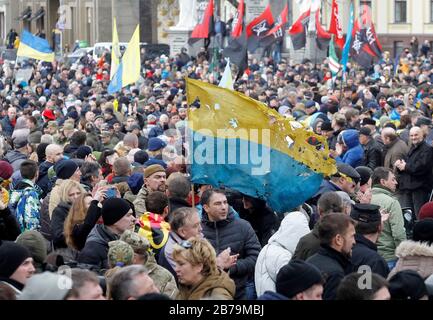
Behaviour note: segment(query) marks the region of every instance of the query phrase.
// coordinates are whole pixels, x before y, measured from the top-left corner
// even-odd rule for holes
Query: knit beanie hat
[[[13,172],[13,167],[8,162],[1,160],[0,163],[0,178],[4,179],[2,180],[6,180],[8,179],[12,176]]]
[[[389,289],[391,296],[391,300],[418,300],[428,294],[427,291],[426,286],[423,279],[417,271],[411,270],[404,270],[395,274],[389,281]]]
[[[78,165],[72,160],[61,160],[55,164],[54,169],[56,173],[56,177],[60,179],[70,179],[74,173],[75,173],[78,168]]]
[[[102,217],[105,225],[109,226],[114,224],[122,218],[132,209],[130,203],[124,199],[118,198],[110,198],[105,200],[102,207],[101,212]]]
[[[413,229],[413,240],[416,241],[423,242],[427,242],[432,245],[433,241],[433,218],[427,218],[416,222]]]
[[[137,195],[144,183],[143,174],[141,173],[135,173],[128,177],[127,183],[131,191],[134,195]]]
[[[291,261],[286,265],[281,268],[277,275],[276,282],[276,292],[285,296],[288,298],[293,298],[297,294],[302,292],[310,288],[314,285],[323,283],[321,272],[313,265],[304,261],[295,259]]]
[[[418,218],[420,219],[418,220],[422,220],[426,218],[433,218],[433,202],[428,202],[424,204],[420,209]]]
[[[133,262],[134,252],[131,246],[127,243],[121,240],[115,240],[117,241],[112,241],[108,243],[109,247],[108,254],[108,262],[110,267],[113,268],[117,266],[121,267],[131,265]]]
[[[0,277],[9,278],[18,268],[26,259],[32,257],[28,249],[21,245],[16,243],[7,241],[3,241],[0,245]]]
[[[144,171],[144,177],[147,178],[154,174],[154,173],[159,172],[165,172],[165,170],[162,166],[157,164],[155,164],[148,166]]]
[[[31,254],[35,262],[40,264],[44,263],[47,256],[47,252],[46,241],[40,232],[33,230],[28,230],[23,233],[16,238],[16,243],[17,243],[27,248]]]
[[[88,146],[84,145],[79,147],[78,147],[76,151],[76,158],[81,159],[85,159],[86,157],[87,156],[92,153],[92,148]]]
[[[362,186],[366,184],[369,180],[373,174],[373,170],[372,170],[368,167],[362,166],[358,166],[360,167],[356,167],[355,169],[359,174],[361,178],[360,179],[360,185]]]
[[[64,300],[69,291],[72,287],[72,280],[67,276],[49,272],[43,272],[45,273],[33,275],[27,282],[18,300]]]

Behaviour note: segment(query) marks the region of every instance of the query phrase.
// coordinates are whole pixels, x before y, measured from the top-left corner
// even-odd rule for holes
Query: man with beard
[[[156,191],[160,191],[165,193],[166,189],[166,174],[165,170],[161,165],[155,164],[147,167],[144,172],[144,183],[136,198],[137,199],[133,202],[137,216],[140,216],[147,211],[145,203],[147,196],[152,192]]]
[[[342,213],[332,213],[321,218],[318,229],[320,244],[320,250],[306,261],[316,266],[322,273],[326,277],[324,287],[323,300],[331,300],[335,299],[338,286],[343,278],[348,274],[352,272],[353,267],[351,261],[352,248],[355,243],[355,222],[348,216]]]

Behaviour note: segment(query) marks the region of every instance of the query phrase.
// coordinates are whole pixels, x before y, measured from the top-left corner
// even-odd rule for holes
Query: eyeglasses
[[[181,242],[180,245],[182,247],[185,249],[191,249],[193,245],[192,244],[190,241],[186,240],[185,240]]]

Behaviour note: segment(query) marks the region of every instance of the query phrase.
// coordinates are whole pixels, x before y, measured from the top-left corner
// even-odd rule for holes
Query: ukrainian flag
[[[189,105],[201,105],[196,109],[188,109],[188,120],[189,159],[191,164],[191,174],[193,183],[210,184],[216,187],[223,186],[237,190],[247,195],[266,200],[273,210],[281,213],[289,211],[300,205],[316,193],[325,175],[330,175],[336,172],[335,161],[328,156],[329,150],[324,138],[302,128],[292,126],[290,121],[265,105],[240,93],[195,80],[187,79],[187,96]]]
[[[112,78],[107,90],[109,94],[112,94],[119,91],[124,87],[130,84],[132,84],[138,81],[140,77],[141,62],[140,61],[140,29],[138,24],[136,29],[130,41],[116,72]]]
[[[48,41],[42,38],[35,36],[28,31],[24,29],[21,35],[19,47],[17,52],[17,56],[31,58],[43,61],[49,62],[53,62],[55,58],[55,55],[48,42]]]

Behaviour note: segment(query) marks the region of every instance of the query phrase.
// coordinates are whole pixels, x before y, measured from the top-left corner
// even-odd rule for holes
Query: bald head
[[[416,126],[411,128],[409,133],[410,137],[410,140],[413,145],[417,145],[421,143],[424,139],[424,135],[423,132],[420,127],[419,127]]]
[[[397,135],[396,130],[390,127],[385,127],[387,128],[382,129],[381,134],[382,141],[383,141],[385,145],[391,144],[393,142],[397,139]]]
[[[63,158],[63,147],[59,145],[55,144],[51,144],[49,145],[48,145],[45,152],[46,156],[46,160],[47,162],[56,163]]]

